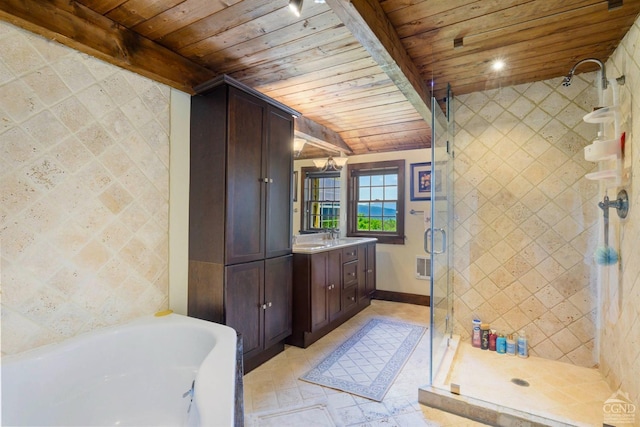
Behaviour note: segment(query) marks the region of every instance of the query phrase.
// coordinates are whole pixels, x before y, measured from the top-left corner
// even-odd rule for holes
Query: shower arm
[[[588,62],[592,62],[598,64],[601,68],[602,75],[601,78],[602,88],[603,90],[608,87],[608,83],[606,73],[606,68],[604,63],[600,60],[596,58],[586,58],[576,63],[571,69],[568,75],[564,78],[563,85],[568,86],[570,85],[572,79],[574,74],[577,67],[582,64]]]

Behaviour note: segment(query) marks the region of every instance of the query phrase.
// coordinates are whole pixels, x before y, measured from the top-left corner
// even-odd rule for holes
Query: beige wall
[[[9,25],[0,21],[0,201],[0,225],[2,306],[2,354],[13,354],[56,341],[99,327],[120,322],[166,308],[168,301],[169,94],[167,87]]]
[[[640,129],[640,56],[639,48],[640,18],[632,27],[607,63],[607,72],[609,79],[625,74],[626,84],[620,87],[620,99],[622,123],[622,130],[627,132],[624,164],[631,177],[623,186],[629,194],[630,206],[628,217],[621,222],[614,211],[610,211],[612,238],[621,257],[620,263],[604,271],[601,289],[602,301],[602,325],[600,345],[600,368],[610,385],[615,391],[619,388],[628,393],[632,402],[640,403],[640,257],[638,253],[638,242],[640,242],[640,161],[637,146]],[[611,198],[617,193],[617,187],[608,193]],[[636,414],[636,425],[640,425],[640,417]]]
[[[584,160],[583,149],[597,134],[597,125],[583,123],[582,116],[598,105],[597,91],[593,85],[594,73],[578,75],[570,87],[561,87],[561,78],[458,96],[455,105],[456,137],[455,182],[454,284],[455,330],[468,340],[472,317],[477,316],[502,332],[525,331],[529,338],[531,354],[591,367],[597,364],[597,272],[592,256],[596,245],[598,184],[583,177],[598,166]]]

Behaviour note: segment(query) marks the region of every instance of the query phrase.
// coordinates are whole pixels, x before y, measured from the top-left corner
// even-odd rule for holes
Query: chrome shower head
[[[608,85],[605,66],[603,62],[596,58],[587,58],[580,61],[573,66],[570,71],[568,75],[564,77],[562,85],[566,87],[570,85],[573,76],[577,67],[582,64],[586,62],[593,62],[599,65],[601,69],[602,77],[601,75],[602,90],[607,89]]]

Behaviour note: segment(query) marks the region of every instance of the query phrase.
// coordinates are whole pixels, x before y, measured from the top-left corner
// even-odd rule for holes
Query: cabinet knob
[[[272,307],[272,302],[268,302],[267,305],[267,307]]]
[[[266,310],[267,306],[266,304],[262,304],[261,307],[263,310]]]
[[[347,274],[354,277],[356,276],[356,273],[352,272]]]
[[[351,296],[353,297],[350,297],[351,302],[352,301],[355,301],[355,297]]]
[[[374,271],[372,269],[368,269],[367,272],[367,273],[371,273]]]

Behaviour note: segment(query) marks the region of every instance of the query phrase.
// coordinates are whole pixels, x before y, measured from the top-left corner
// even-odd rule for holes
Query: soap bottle
[[[489,336],[489,350],[492,351],[496,351],[497,345],[497,334],[495,329],[491,329]]]
[[[501,333],[497,336],[496,343],[496,352],[499,354],[505,354],[506,352],[506,340],[505,336]]]
[[[518,356],[522,358],[527,358],[528,356],[528,343],[524,330],[522,330],[519,335],[518,338]]]
[[[481,333],[480,329],[481,321],[478,319],[474,319],[472,323],[473,323],[472,336],[472,346],[475,347],[480,348],[481,346]]]
[[[483,350],[487,350],[489,349],[489,345],[490,325],[487,323],[482,323],[480,327],[481,333],[481,349]]]
[[[515,355],[516,351],[515,352],[516,343],[513,337],[513,334],[509,334],[507,335],[506,344],[506,353],[510,355]]]

